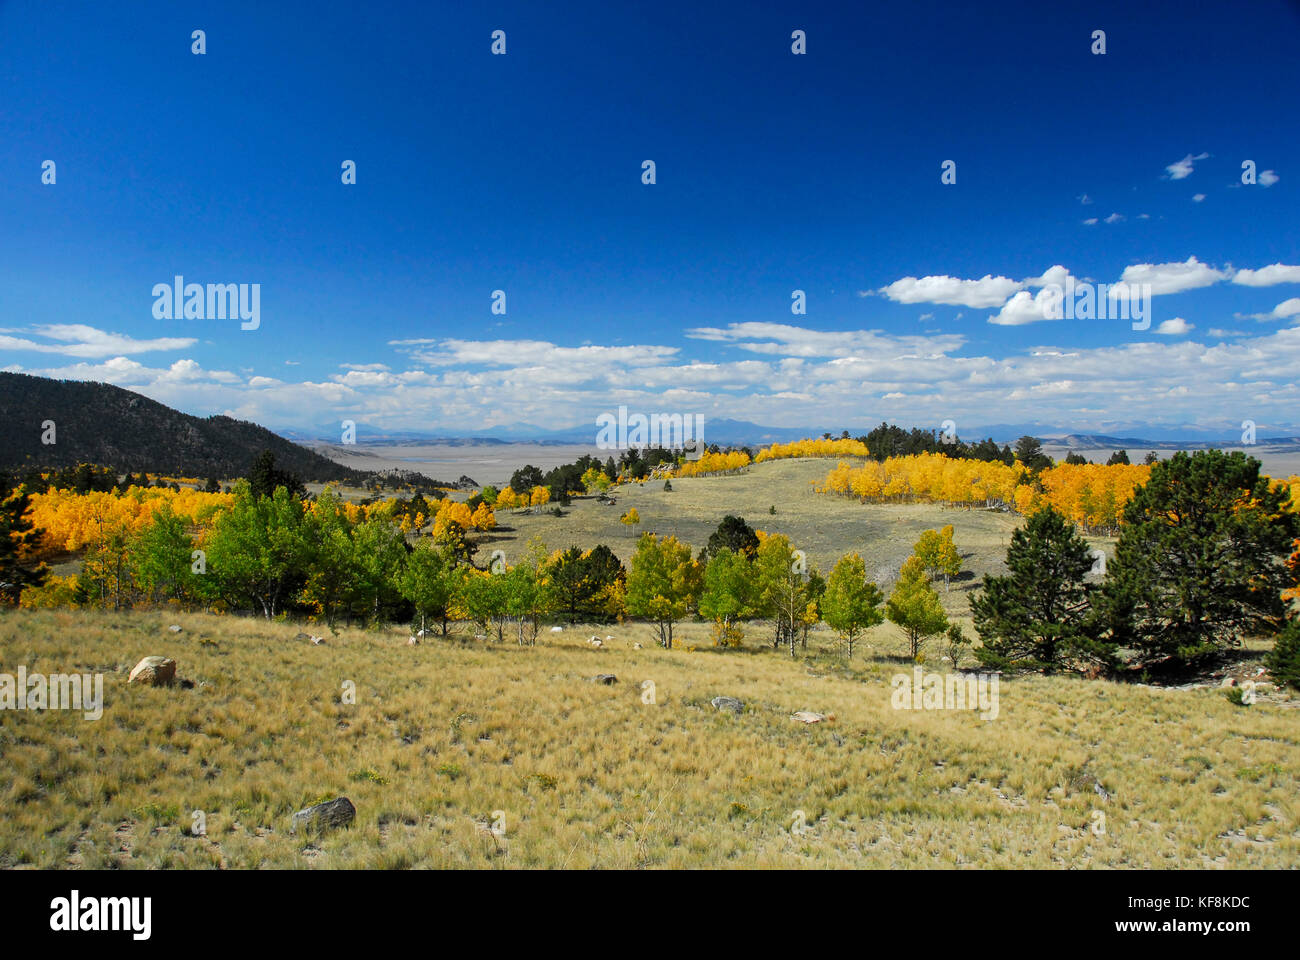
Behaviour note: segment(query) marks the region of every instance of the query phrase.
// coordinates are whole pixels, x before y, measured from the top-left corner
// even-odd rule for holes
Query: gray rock
[[[724,710],[732,712],[734,714],[739,714],[744,711],[744,706],[743,702],[735,698],[726,696],[719,696],[711,700],[711,704],[718,710]]]
[[[355,819],[356,811],[351,801],[345,796],[306,808],[292,815],[291,832],[296,833],[301,830],[319,833],[349,825]]]
[[[168,630],[173,633],[177,633],[178,634],[182,632],[182,626],[174,624],[168,627]]]
[[[139,683],[156,686],[169,685],[175,680],[176,668],[176,660],[159,656],[146,656],[139,661],[129,674],[128,683]]]
[[[616,675],[612,674],[599,674],[593,677],[591,682],[608,685],[614,684],[618,682]]]

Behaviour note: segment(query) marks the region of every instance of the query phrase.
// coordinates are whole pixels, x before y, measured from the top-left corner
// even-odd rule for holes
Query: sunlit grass
[[[828,631],[814,632],[807,651],[773,651],[765,625],[751,625],[745,650],[724,653],[708,647],[708,624],[687,624],[681,634],[697,651],[658,649],[645,625],[580,628],[542,635],[536,648],[479,643],[463,635],[408,648],[405,630],[344,631],[319,647],[295,639],[299,626],[231,617],[41,611],[0,616],[0,670],[104,672],[105,715],[93,723],[72,712],[0,712],[0,865],[162,867],[801,867],[1294,867],[1300,860],[1296,796],[1300,711],[1270,700],[1243,709],[1211,690],[1176,691],[1040,676],[1002,680],[998,718],[988,723],[972,712],[892,710],[889,678],[906,670],[903,641],[889,624],[874,629],[849,665]],[[359,811],[353,827],[317,838],[289,834],[290,815],[311,801],[349,796]],[[196,690],[127,687],[126,674],[141,655],[172,655]],[[1111,794],[1109,801],[1068,784],[1079,770],[1089,771]],[[718,694],[739,697],[747,706],[740,716],[715,711],[708,702]],[[807,726],[788,718],[796,709],[835,714],[835,723]],[[582,642],[594,631],[617,639],[599,651]],[[195,809],[206,816],[206,837],[190,833]],[[356,705],[340,702],[345,680],[356,684]],[[603,671],[619,676],[613,687],[586,682]]]

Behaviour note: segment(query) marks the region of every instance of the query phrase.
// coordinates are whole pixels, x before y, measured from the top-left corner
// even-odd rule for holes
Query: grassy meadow
[[[1003,680],[997,719],[983,721],[976,712],[892,709],[889,677],[908,670],[901,642],[882,626],[848,665],[829,633],[818,631],[796,661],[768,647],[725,653],[706,646],[707,625],[687,626],[684,640],[700,649],[662,650],[642,625],[594,628],[617,639],[598,650],[586,645],[587,628],[545,634],[534,649],[484,643],[467,634],[408,647],[405,631],[347,631],[314,647],[291,625],[216,616],[45,611],[0,617],[0,647],[30,670],[104,672],[105,714],[95,722],[67,710],[0,714],[1,866],[54,868],[461,867],[677,868],[688,867],[1293,867],[1300,860],[1298,714],[1290,700],[1263,699],[1250,709],[1232,705],[1215,690],[1170,690],[1039,676]],[[290,834],[290,815],[313,800],[348,795],[359,811],[352,827],[319,837]],[[173,655],[194,689],[127,687],[126,672],[144,654]],[[715,711],[708,701],[722,694],[745,701],[740,715]],[[807,726],[789,717],[797,709],[834,714],[835,720]],[[1111,795],[1104,801],[1078,779],[1086,771]],[[205,812],[206,837],[191,834],[194,810]],[[355,683],[355,705],[342,702],[344,681]],[[599,672],[618,676],[614,686],[589,682]]]
[[[996,719],[968,710],[902,710],[891,705],[891,677],[912,671],[903,636],[889,622],[870,630],[849,659],[831,631],[820,626],[795,656],[772,648],[768,624],[749,624],[743,650],[712,648],[707,622],[684,623],[675,650],[660,649],[645,623],[544,629],[535,648],[480,641],[464,623],[453,636],[407,646],[408,627],[330,632],[319,626],[160,610],[118,614],[59,609],[0,613],[0,671],[103,673],[104,716],[89,722],[77,711],[0,711],[0,867],[83,868],[562,868],[817,867],[1276,868],[1300,865],[1300,700],[1271,691],[1251,707],[1233,706],[1216,688],[1178,689],[1035,675],[1001,678]],[[724,513],[742,514],[754,527],[787,534],[825,574],[840,554],[856,549],[888,583],[922,530],[951,523],[969,575],[938,593],[969,634],[967,596],[986,572],[998,572],[1016,515],[921,506],[866,505],[811,492],[828,461],[777,461],[740,475],[618,488],[616,507],[580,499],[561,516],[500,514],[501,529],[481,549],[514,551],[538,535],[552,548],[606,542],[626,561],[641,530],[675,534],[699,550]],[[290,834],[290,816],[308,804],[344,794],[357,805],[353,826],[320,836]],[[143,655],[173,656],[193,689],[127,686],[127,673]],[[738,697],[746,706],[738,716],[713,709],[715,696]],[[1232,665],[1235,675],[1252,676],[1262,645]],[[937,641],[923,669],[949,670]],[[807,726],[789,715],[806,710],[834,716]],[[643,519],[635,532],[617,520],[631,506]],[[207,834],[193,835],[194,811],[203,811]],[[301,630],[326,634],[321,646],[300,637]],[[591,634],[613,638],[596,650],[585,641]],[[617,675],[613,686],[591,682],[602,672]]]

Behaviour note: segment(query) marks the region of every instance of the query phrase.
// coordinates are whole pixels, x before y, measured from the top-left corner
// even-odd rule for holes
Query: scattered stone
[[[293,814],[290,832],[297,833],[300,827],[307,831],[321,832],[346,826],[355,819],[356,811],[351,801],[345,796],[306,808]]]
[[[182,626],[174,624],[168,627],[168,630],[173,633],[177,633],[177,634],[182,632]]]
[[[810,711],[797,711],[791,715],[791,719],[795,719],[807,724],[812,724],[821,722],[834,720],[834,714],[822,714]]]
[[[608,685],[614,684],[618,682],[616,675],[612,674],[599,674],[591,679],[591,682]]]
[[[296,635],[295,640],[310,640],[311,636],[304,632],[300,632]]]
[[[1220,685],[1221,688],[1228,688],[1236,686],[1236,680],[1232,677],[1229,676],[1224,678]]]
[[[420,640],[415,635],[408,637],[407,646],[415,646],[420,644]]]
[[[426,633],[425,629],[421,629],[421,630],[417,632],[415,636],[421,639],[425,637]]]
[[[634,642],[633,649],[643,649],[643,645],[639,642]]]
[[[179,681],[180,685],[182,689],[194,689],[196,686],[195,682],[191,679],[186,678]]]
[[[312,636],[309,638],[312,645],[324,645],[326,642],[323,637]]]
[[[559,633],[563,632],[563,628],[559,626],[555,626],[551,628],[551,633]]]
[[[128,683],[140,683],[153,686],[168,685],[174,681],[177,663],[174,659],[158,656],[146,656],[139,661],[129,674]]]
[[[712,706],[719,710],[726,710],[738,715],[744,710],[744,703],[738,699],[727,696],[719,696],[710,701]]]

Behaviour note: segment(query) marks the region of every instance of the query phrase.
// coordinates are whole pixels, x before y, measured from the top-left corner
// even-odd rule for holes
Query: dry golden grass
[[[104,672],[105,715],[93,723],[72,712],[0,712],[0,865],[52,867],[590,868],[777,867],[1295,867],[1300,860],[1296,790],[1300,712],[1272,698],[1243,709],[1210,690],[1177,691],[1037,676],[1002,681],[998,719],[986,722],[973,712],[893,710],[889,676],[910,669],[893,626],[876,627],[848,665],[829,633],[818,631],[796,660],[771,648],[757,625],[742,651],[706,650],[708,625],[688,623],[682,634],[698,651],[657,649],[642,624],[545,632],[536,648],[479,643],[464,636],[407,647],[405,630],[343,632],[320,647],[295,638],[298,626],[210,615],[20,611],[0,615],[1,670]],[[353,827],[317,838],[289,834],[290,815],[311,800],[349,796],[359,811]],[[181,675],[204,683],[194,690],[127,687],[126,672],[148,653],[174,656]],[[1080,768],[1092,772],[1111,794],[1109,801],[1070,783]],[[708,702],[717,695],[739,696],[748,707],[739,717],[715,711]],[[806,726],[788,716],[803,709],[836,714],[835,722]],[[207,837],[190,834],[193,810],[207,814]],[[599,651],[583,643],[592,632],[617,638]],[[356,683],[356,705],[340,702],[346,680]],[[619,676],[613,687],[587,682],[602,671]],[[642,702],[646,680],[654,681],[656,703]],[[1094,834],[1095,810],[1105,815],[1105,833]],[[808,831],[791,832],[800,810]],[[504,837],[488,828],[503,819]]]

